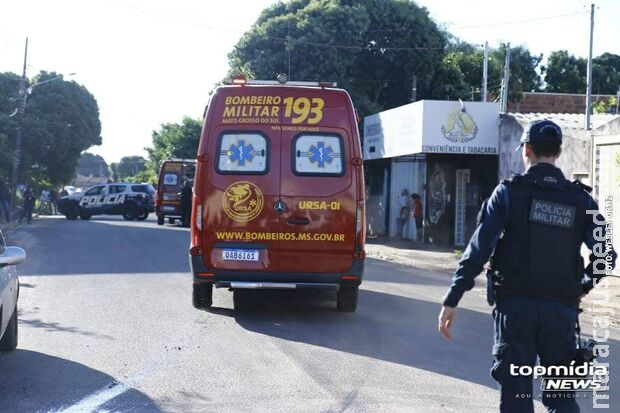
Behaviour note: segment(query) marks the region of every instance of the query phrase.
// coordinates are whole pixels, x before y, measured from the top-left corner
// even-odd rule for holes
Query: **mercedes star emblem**
[[[277,201],[274,205],[274,211],[279,214],[281,214],[285,212],[286,208],[286,206],[284,202],[282,201]]]

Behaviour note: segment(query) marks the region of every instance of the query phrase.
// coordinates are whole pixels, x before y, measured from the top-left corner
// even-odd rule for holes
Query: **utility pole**
[[[15,212],[15,203],[18,184],[18,178],[20,162],[20,155],[22,142],[23,122],[26,105],[27,94],[26,83],[27,58],[28,42],[28,38],[26,38],[22,76],[20,80],[19,93],[19,99],[17,111],[17,120],[16,143],[15,149],[12,178],[11,207],[11,211]]]
[[[510,52],[510,43],[506,43],[506,55],[505,62],[504,75],[502,99],[501,111],[505,113],[507,112],[508,98],[509,90],[508,85],[509,87],[509,78],[510,72],[509,74]]]
[[[481,101],[486,103],[487,99],[487,89],[488,77],[487,79],[488,73],[488,43],[486,40],[484,46],[483,69],[482,90]]]
[[[411,102],[415,102],[417,99],[417,78],[415,74],[413,75],[412,84],[412,88],[411,93],[412,91],[411,98]]]
[[[587,79],[586,102],[586,113],[585,130],[591,130],[591,120],[592,104],[591,100],[592,78],[592,59],[593,39],[594,17],[594,4],[591,4],[590,27],[590,32],[589,53],[587,65]]]

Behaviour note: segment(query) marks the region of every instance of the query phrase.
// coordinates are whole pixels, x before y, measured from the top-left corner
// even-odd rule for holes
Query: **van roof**
[[[180,162],[191,163],[195,163],[196,161],[196,159],[189,159],[171,158],[173,159],[168,159],[163,161],[162,163],[171,162]]]
[[[296,86],[309,87],[332,88],[337,88],[337,82],[321,81],[290,81],[286,80],[286,74],[284,80],[252,80],[254,79],[246,80],[243,76],[238,76],[232,79],[230,83],[226,85],[241,86],[249,85],[280,86]],[[277,76],[280,77],[281,75]]]

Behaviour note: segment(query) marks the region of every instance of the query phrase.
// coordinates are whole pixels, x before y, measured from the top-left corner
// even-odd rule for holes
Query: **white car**
[[[19,294],[19,283],[15,266],[25,260],[26,254],[24,250],[18,247],[7,247],[0,231],[0,351],[8,351],[13,350],[17,347],[18,335],[17,306],[17,302]]]

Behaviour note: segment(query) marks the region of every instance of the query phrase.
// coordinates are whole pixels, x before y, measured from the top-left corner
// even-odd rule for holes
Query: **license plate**
[[[163,206],[160,208],[164,211],[171,212],[175,211],[176,208],[173,206]]]
[[[231,249],[227,249],[222,251],[222,259],[229,261],[258,261],[259,257],[259,250]]]

